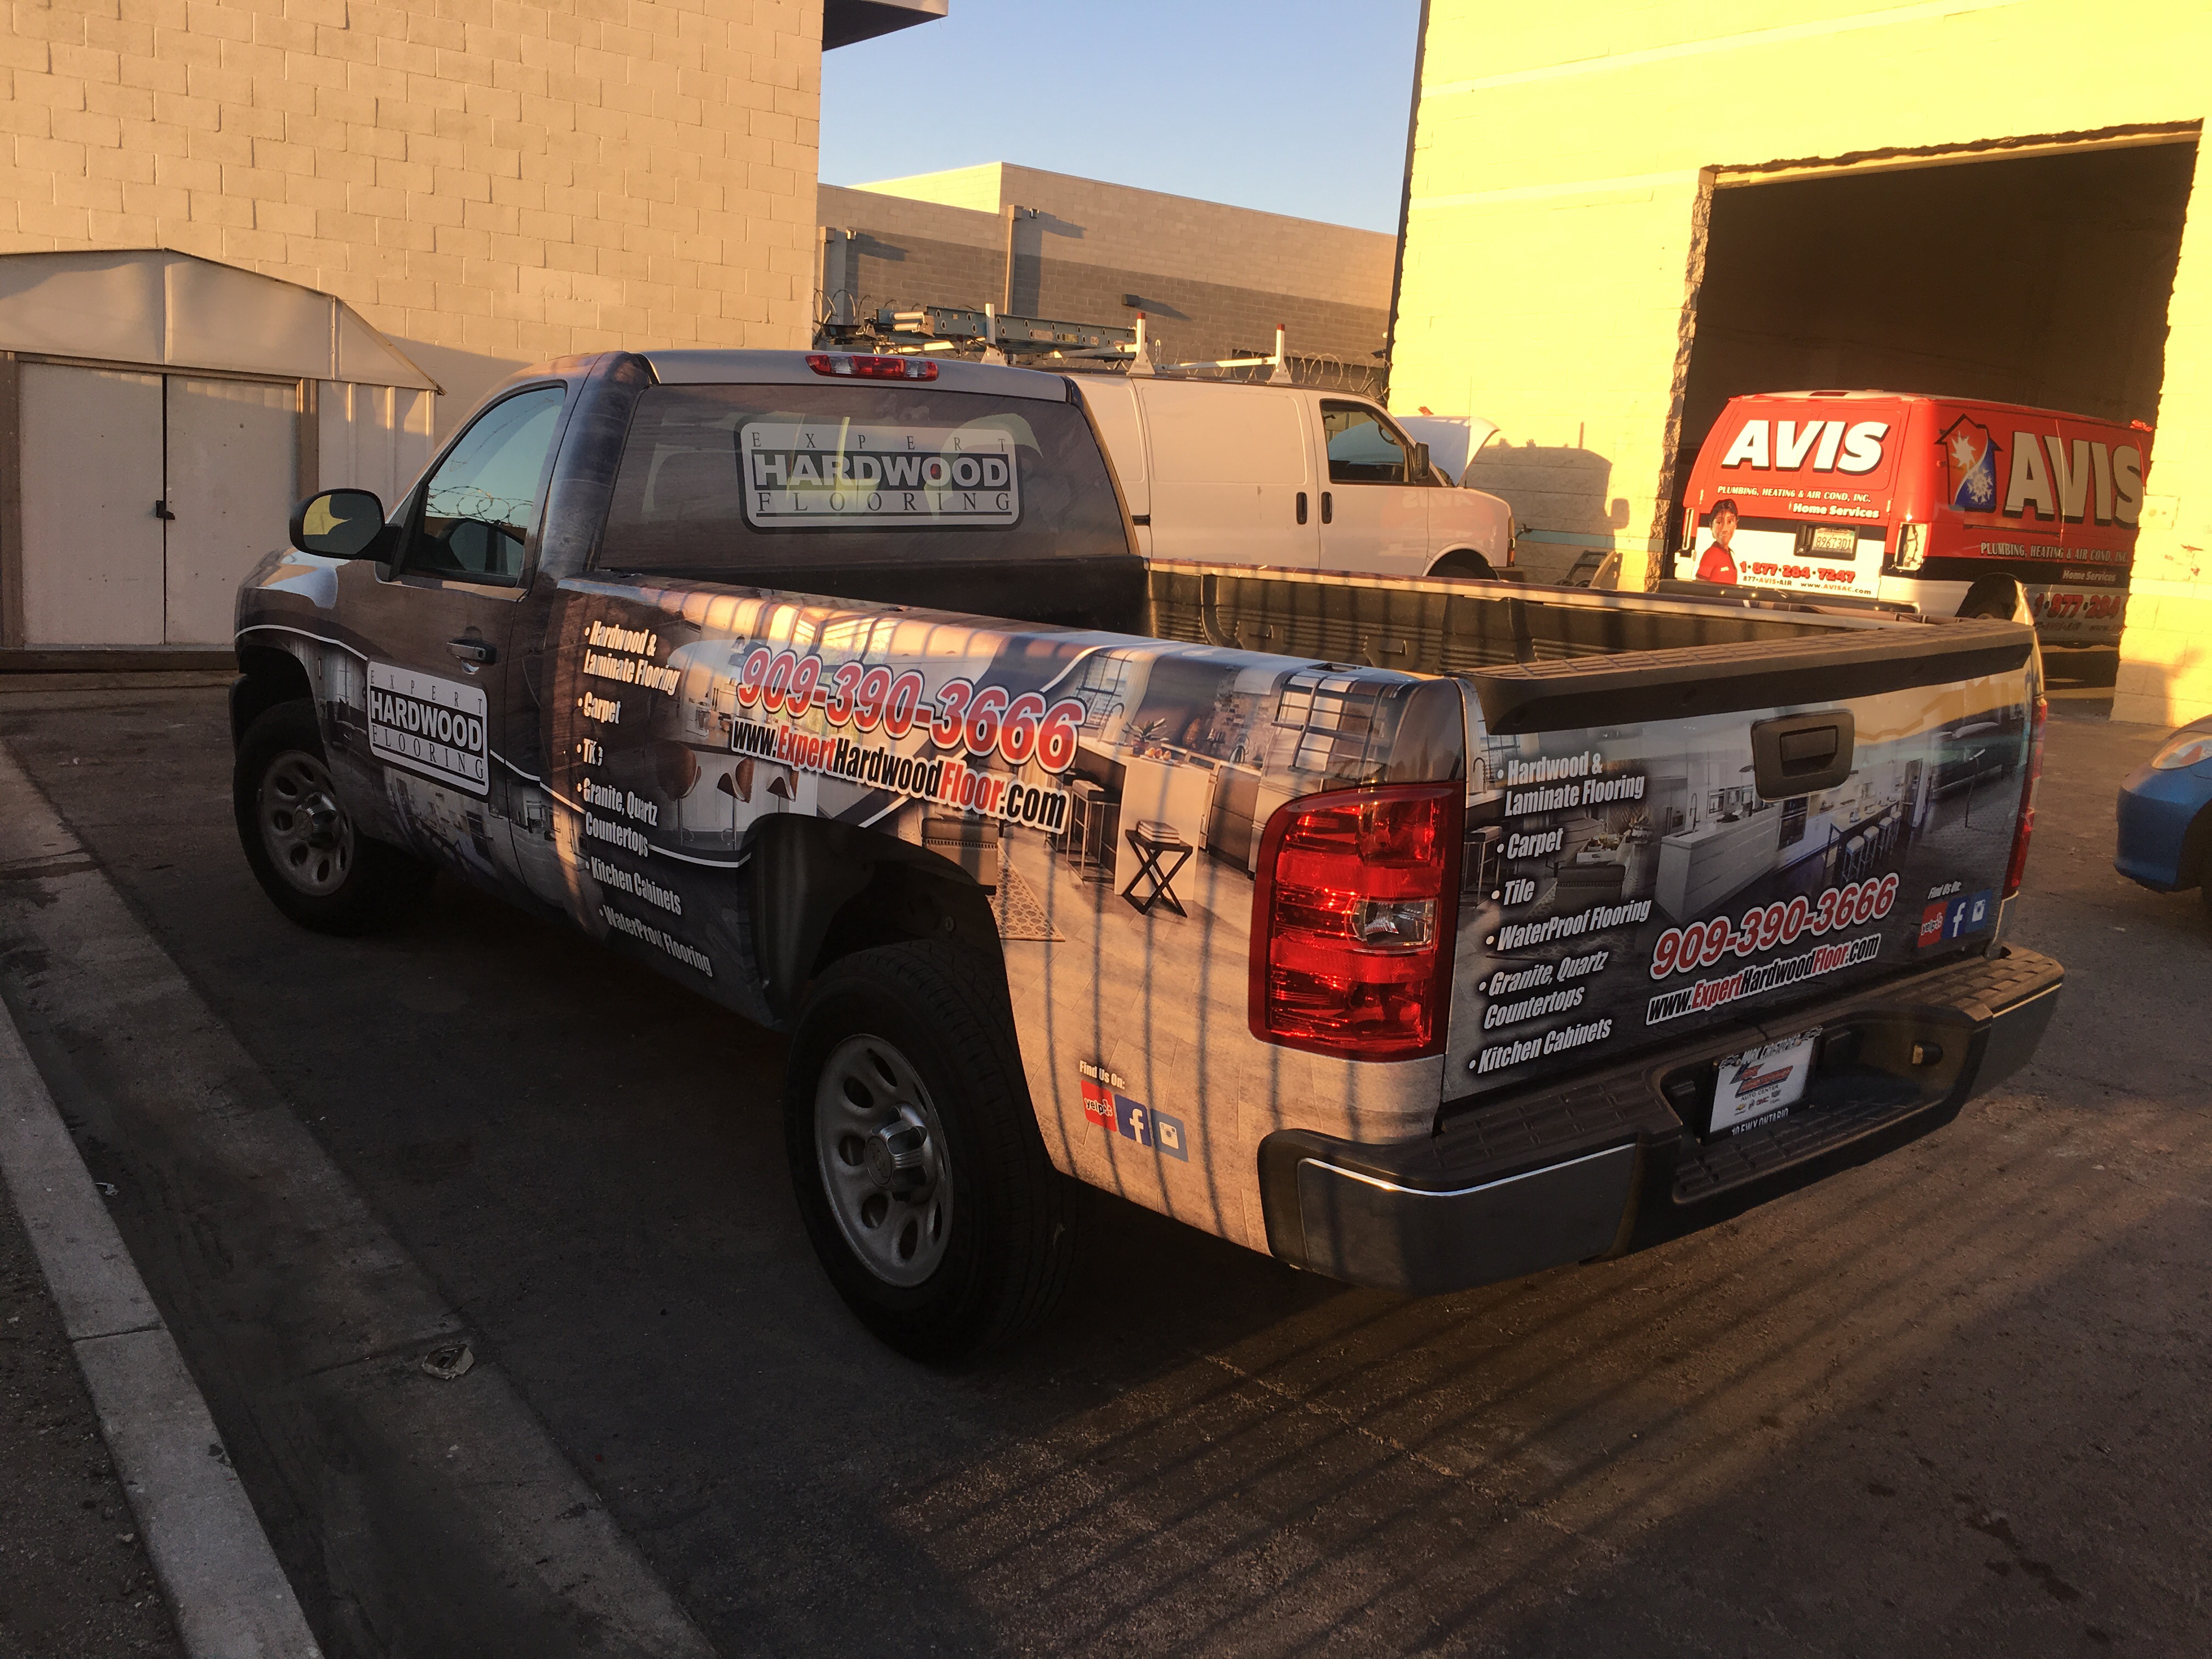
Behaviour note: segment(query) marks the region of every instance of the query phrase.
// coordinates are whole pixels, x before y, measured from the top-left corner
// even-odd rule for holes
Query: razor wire
[[[817,286],[812,291],[815,318],[812,343],[818,349],[860,336],[883,343],[877,320],[881,312],[924,309],[928,301],[892,299],[848,288],[824,289]],[[1379,399],[1386,385],[1389,364],[1358,364],[1331,351],[1286,352],[1285,365],[1295,386]],[[1175,378],[1242,384],[1266,384],[1274,370],[1272,362],[1224,369],[1206,364],[1176,365],[1158,334],[1149,338],[1160,360],[1160,372]],[[1096,374],[1127,374],[1135,361],[1132,358],[1070,359],[1051,364],[1057,371]],[[981,356],[989,347],[981,340],[956,344],[946,356]],[[849,321],[840,323],[837,310],[840,301],[850,305]],[[1049,362],[1054,353],[1036,354],[1040,361]]]

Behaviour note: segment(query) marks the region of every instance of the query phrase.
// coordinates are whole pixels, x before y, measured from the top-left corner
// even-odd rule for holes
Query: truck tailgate
[[[1492,666],[1471,672],[1468,813],[1444,1101],[1491,1095],[1739,1024],[1747,1048],[1772,1044],[1771,1098],[1789,1091],[1794,1028],[1785,1011],[1991,945],[2032,759],[2039,692],[2030,630],[2007,622],[1851,629],[1789,640]]]

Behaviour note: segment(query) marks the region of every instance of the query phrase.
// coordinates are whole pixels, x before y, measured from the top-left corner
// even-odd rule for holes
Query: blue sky
[[[948,17],[824,55],[820,179],[841,185],[999,161],[1395,234],[1419,0],[951,0]]]

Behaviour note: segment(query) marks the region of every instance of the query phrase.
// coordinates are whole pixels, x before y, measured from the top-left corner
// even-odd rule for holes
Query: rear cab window
[[[880,386],[836,385],[663,385],[643,392],[631,424],[594,567],[757,581],[769,573],[804,583],[808,573],[906,563],[1009,564],[1127,556],[1131,551],[1119,501],[1096,437],[1080,406],[902,385]]]

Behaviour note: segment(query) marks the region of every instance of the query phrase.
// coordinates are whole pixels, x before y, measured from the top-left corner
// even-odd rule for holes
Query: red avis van
[[[2149,428],[2016,405],[1868,391],[1755,394],[1731,398],[1701,449],[1691,474],[1675,576],[1911,603],[1926,614],[2010,614],[2007,575],[2021,581],[2045,641],[2067,644],[2116,644],[2120,637],[2153,436]]]

